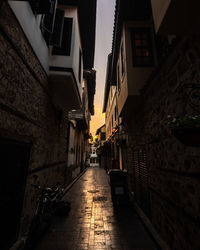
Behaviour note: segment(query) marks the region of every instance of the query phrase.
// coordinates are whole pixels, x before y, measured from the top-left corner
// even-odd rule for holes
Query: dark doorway
[[[0,244],[0,249],[5,250],[9,249],[13,243],[17,240],[21,215],[22,211],[24,195],[27,172],[29,161],[30,153],[30,149],[31,145],[27,143],[16,142],[11,140],[4,139],[0,139],[0,163],[1,167],[0,184],[0,194],[1,198],[0,207],[0,214],[1,228],[2,230]]]

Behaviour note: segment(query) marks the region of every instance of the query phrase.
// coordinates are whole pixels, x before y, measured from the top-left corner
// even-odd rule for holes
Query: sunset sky
[[[115,4],[115,0],[97,0],[97,17],[96,36],[95,65],[94,67],[97,72],[96,81],[96,91],[94,104],[95,106],[95,114],[92,118],[91,124],[90,125],[91,129],[90,130],[93,136],[95,135],[96,131],[99,127],[105,123],[105,117],[102,113],[102,109],[104,93],[105,77],[106,73],[107,59],[108,54],[111,52],[112,40],[113,30],[114,14]]]

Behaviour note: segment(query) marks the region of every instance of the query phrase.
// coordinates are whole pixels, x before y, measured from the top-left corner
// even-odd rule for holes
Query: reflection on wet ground
[[[109,250],[114,249],[119,250],[123,249],[138,250],[149,250],[158,249],[152,239],[149,235],[132,207],[126,207],[115,210],[114,211],[110,193],[109,179],[104,170],[100,168],[89,168],[86,172],[75,184],[66,195],[65,199],[71,202],[71,210],[68,216],[64,217],[56,217],[53,222],[52,225],[36,247],[35,250],[72,250],[99,249],[97,250],[105,249]]]

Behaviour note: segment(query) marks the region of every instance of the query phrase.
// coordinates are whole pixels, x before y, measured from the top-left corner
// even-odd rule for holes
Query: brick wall
[[[143,107],[140,107],[141,112],[140,116],[129,122],[129,148],[132,144],[133,149],[144,144],[147,151],[149,178],[149,188],[151,200],[152,222],[157,230],[170,247],[170,249],[190,249],[192,250],[200,248],[200,218],[199,214],[200,208],[200,149],[196,147],[188,147],[184,145],[175,138],[166,124],[166,120],[168,115],[180,116],[186,113],[192,115],[200,114],[200,100],[197,99],[193,100],[190,91],[197,91],[200,86],[200,41],[198,37],[180,39],[175,49],[148,83],[143,91],[145,101]],[[188,87],[192,82],[194,90]]]
[[[44,186],[48,186],[55,185],[58,181],[65,187],[71,180],[71,171],[67,166],[67,125],[68,123],[67,116],[63,113],[61,121],[58,109],[56,109],[51,100],[48,87],[48,80],[47,76],[29,44],[22,30],[7,3],[2,3],[0,11],[0,103],[0,138],[4,138],[14,140],[20,142],[27,142],[31,144],[31,153],[26,184],[26,188],[24,202],[24,207],[22,215],[20,235],[23,235],[27,230],[32,217],[36,202],[38,198],[31,184],[34,183],[33,175],[37,175],[40,177],[34,182]]]

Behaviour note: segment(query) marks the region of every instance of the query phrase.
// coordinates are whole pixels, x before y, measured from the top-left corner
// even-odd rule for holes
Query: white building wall
[[[78,89],[80,94],[80,98],[82,95],[82,84],[83,76],[82,78],[83,66],[83,59],[81,65],[82,65],[81,76],[81,80],[79,83],[79,51],[81,48],[80,34],[79,29],[78,18],[77,7],[70,7],[68,5],[66,9],[62,8],[65,12],[65,17],[72,18],[73,18],[72,31],[71,48],[70,52],[70,56],[62,55],[64,56],[58,55],[51,55],[50,53],[50,66],[58,67],[71,68],[73,69],[74,74],[77,84]]]
[[[96,152],[97,148],[93,146],[91,147],[90,162],[90,167],[98,167],[99,166],[99,162],[97,162],[98,158],[98,157]],[[95,164],[93,161],[95,158]],[[91,160],[92,158],[92,162]]]
[[[79,88],[80,98],[82,95],[83,59],[81,63],[81,81],[79,81],[79,50],[83,51],[82,50],[81,46],[79,26],[78,19],[77,7],[73,7],[68,6],[65,9],[65,17],[73,18],[72,34],[71,47],[71,52],[70,56],[61,56],[51,55],[52,47],[48,48],[45,41],[40,29],[41,15],[34,15],[32,10],[28,1],[9,1],[9,4],[21,26],[30,44],[44,69],[48,74],[49,70],[49,66],[72,68],[74,73],[77,84],[78,90]]]
[[[49,69],[49,50],[44,39],[40,29],[41,14],[36,16],[34,15],[32,10],[28,1],[8,1],[9,4],[14,13],[24,32],[32,48],[39,60],[45,71],[48,73]]]
[[[61,8],[64,10],[65,10],[65,17],[72,18],[73,18],[72,28],[72,32],[71,45],[70,56],[62,55],[64,56],[58,55],[54,55],[50,54],[50,66],[60,67],[71,68],[73,64],[73,54],[74,48],[75,32],[76,34],[75,28],[75,24],[74,20],[77,13],[75,8],[71,8],[65,9]]]
[[[80,92],[80,93],[82,97],[82,91],[83,73],[82,75],[83,69],[83,58],[81,44],[80,37],[80,33],[78,20],[78,16],[77,9],[75,11],[74,20],[73,18],[74,24],[74,32],[73,39],[72,43],[74,47],[73,54],[73,59],[72,68],[73,68],[77,83],[78,83],[78,88]],[[81,56],[82,54],[81,61],[81,78],[79,82],[79,51],[81,51]]]

